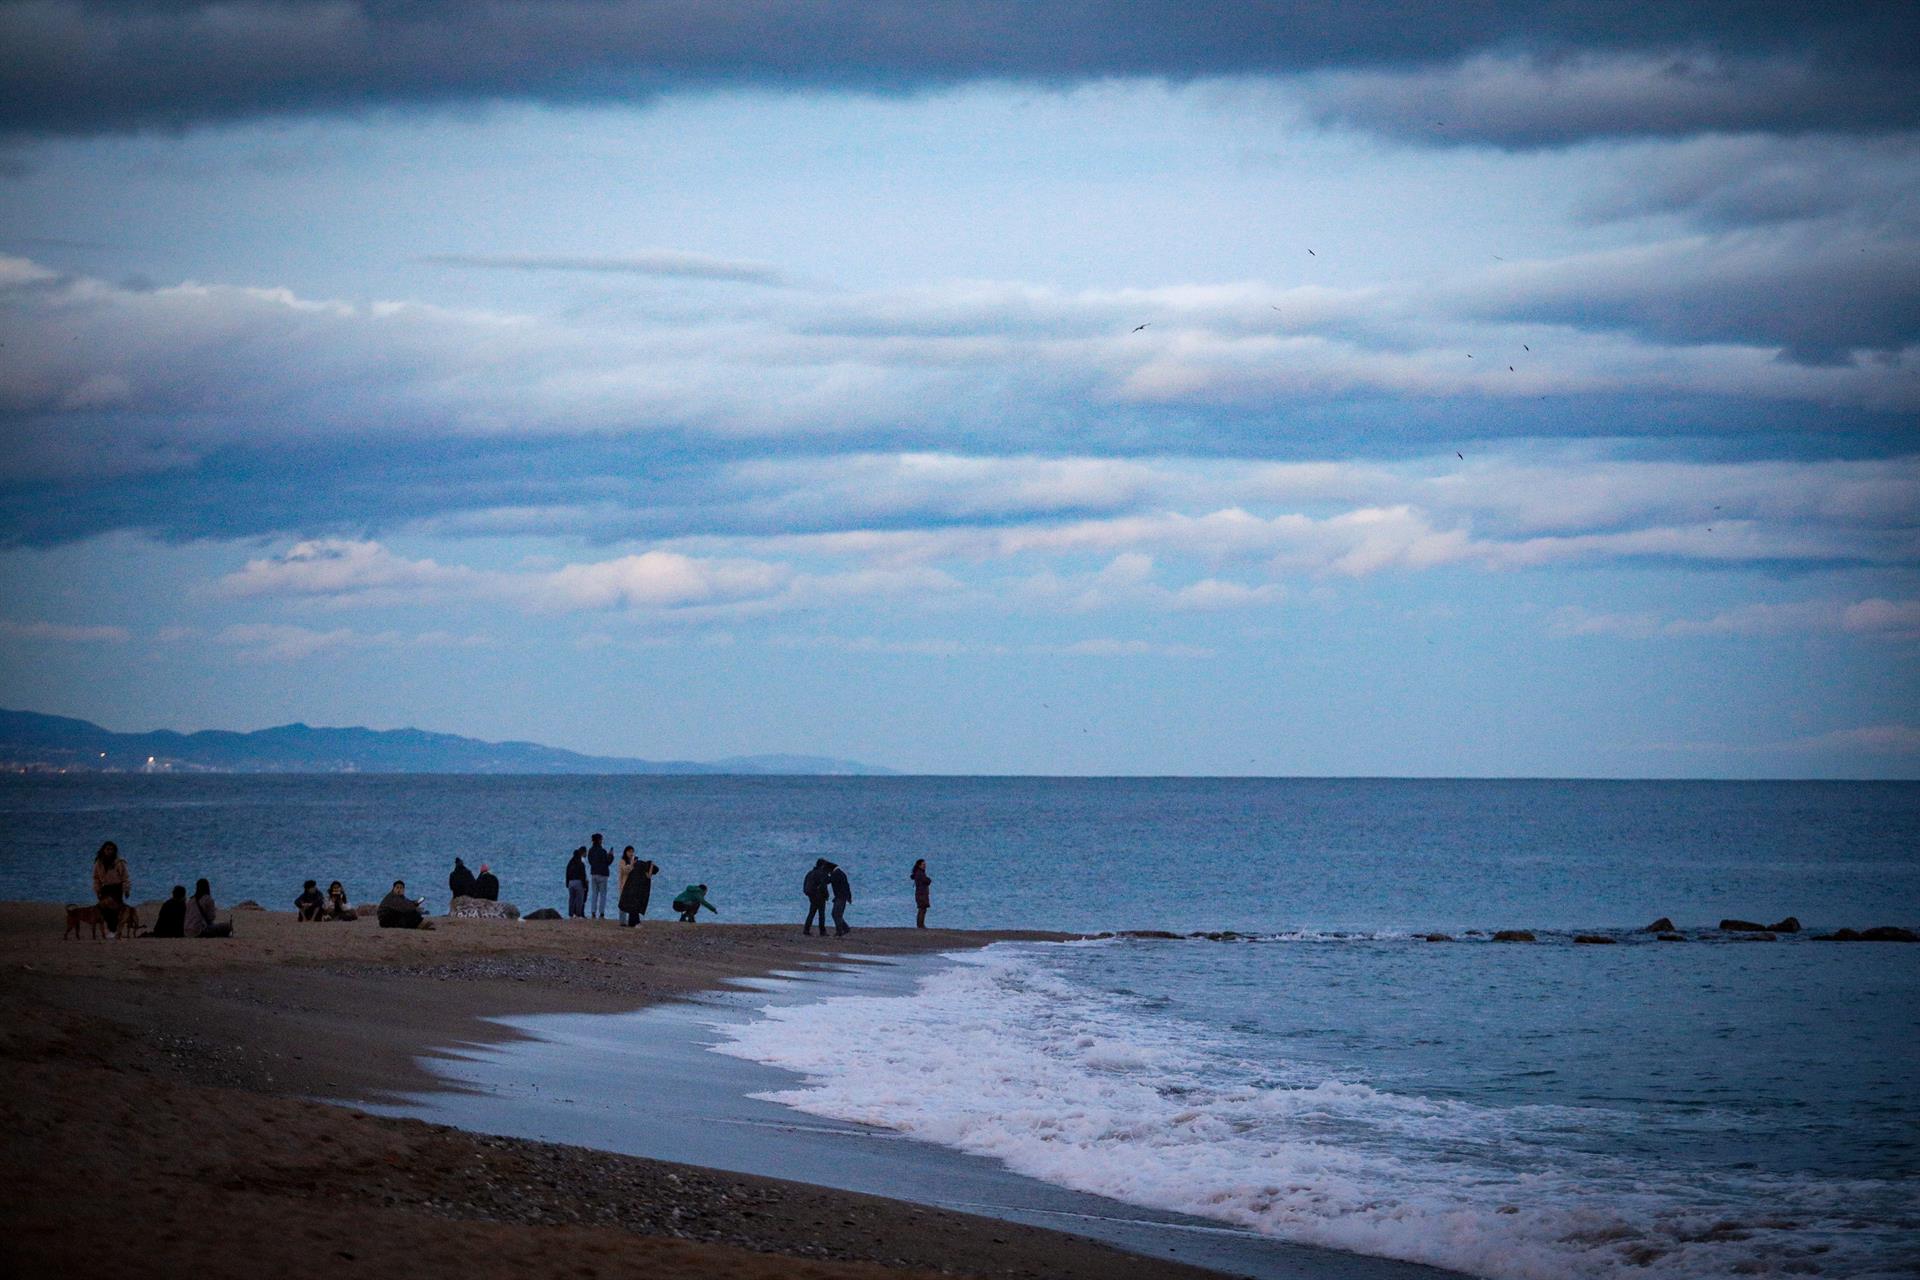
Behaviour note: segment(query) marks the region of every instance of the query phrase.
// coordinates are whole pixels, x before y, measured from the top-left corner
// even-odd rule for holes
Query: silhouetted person
[[[453,869],[448,878],[450,892],[453,897],[474,897],[475,879],[472,873],[466,866],[461,858],[456,857]]]
[[[587,895],[586,847],[580,847],[575,850],[566,867],[566,886],[569,900],[568,915],[572,918],[584,918]]]
[[[233,924],[231,920],[223,922],[218,920],[217,906],[207,878],[199,878],[196,884],[193,897],[188,905],[185,922],[185,930],[188,936],[200,938],[227,938],[233,936]]]
[[[688,885],[674,900],[672,904],[673,909],[680,913],[681,922],[696,922],[698,911],[702,908],[717,914],[717,909],[705,897],[707,886],[703,884]]]
[[[171,895],[161,906],[148,936],[156,938],[184,938],[187,903],[186,888],[177,884],[172,890]]]
[[[325,898],[318,889],[316,881],[310,879],[304,882],[303,892],[296,897],[293,904],[298,912],[298,919],[303,922],[319,920],[325,903]]]
[[[605,918],[608,882],[614,859],[613,853],[602,845],[603,837],[600,833],[594,833],[591,838],[591,846],[586,855],[591,878],[591,888],[589,914],[594,918]]]
[[[835,926],[836,936],[843,936],[851,931],[845,920],[845,909],[853,900],[850,884],[844,870],[835,863],[827,875],[832,897],[832,914]]]
[[[630,868],[621,889],[618,905],[624,924],[628,927],[636,926],[640,917],[646,913],[649,904],[652,878],[658,873],[658,865],[649,860],[636,860],[634,866]]]
[[[926,869],[925,859],[918,859],[910,872],[910,878],[914,886],[914,892],[917,911],[916,928],[925,929],[926,912],[930,907],[930,890],[931,878]]]
[[[99,847],[92,870],[92,883],[100,916],[113,938],[117,939],[126,902],[131,892],[129,866],[120,855],[116,844],[109,840]]]
[[[420,901],[406,897],[404,881],[396,880],[389,894],[384,897],[378,905],[377,917],[379,928],[420,929],[424,919]]]
[[[487,864],[482,864],[479,873],[475,878],[472,893],[473,897],[487,901],[498,901],[500,889],[498,878],[492,874]]]
[[[817,918],[821,935],[825,936],[827,929],[828,876],[833,864],[823,858],[817,858],[813,868],[809,870],[803,879],[803,892],[808,903],[808,911],[803,927],[803,935],[810,935]]]

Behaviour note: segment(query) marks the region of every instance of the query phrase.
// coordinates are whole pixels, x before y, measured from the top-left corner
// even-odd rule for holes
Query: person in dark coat
[[[586,854],[591,882],[589,913],[594,919],[605,919],[608,883],[615,859],[613,853],[603,845],[603,835],[595,832],[591,838],[591,846]]]
[[[832,913],[837,937],[850,933],[850,927],[845,923],[845,909],[853,900],[849,881],[843,869],[834,863],[828,874],[828,882],[833,900]]]
[[[475,896],[475,878],[462,859],[456,856],[453,869],[448,879],[450,893],[454,898]]]
[[[492,874],[487,864],[482,864],[479,874],[475,878],[471,896],[486,901],[497,901],[500,890],[498,878]]]
[[[177,884],[172,890],[171,897],[161,905],[154,924],[147,934],[150,938],[184,938],[187,901],[186,888]]]
[[[803,892],[808,903],[808,911],[803,927],[803,935],[810,935],[816,918],[819,924],[821,936],[825,936],[827,928],[828,875],[834,865],[824,858],[819,858],[803,879]]]
[[[636,926],[640,917],[646,913],[650,900],[651,880],[659,871],[658,865],[650,860],[637,860],[634,866],[630,869],[622,886],[617,905],[624,924],[628,927]]]
[[[378,905],[377,918],[379,927],[417,929],[421,927],[424,919],[420,901],[406,897],[404,881],[396,880],[389,894],[384,897]]]
[[[930,889],[931,879],[926,869],[925,859],[917,859],[910,873],[910,878],[913,884],[917,911],[916,928],[925,929],[926,914],[930,906]]]
[[[587,873],[585,860],[586,850],[584,846],[575,850],[566,867],[566,886],[568,894],[568,915],[572,918],[584,918],[588,891]]]
[[[318,889],[316,881],[307,879],[304,883],[303,892],[295,898],[294,903],[300,921],[319,921],[326,900]]]

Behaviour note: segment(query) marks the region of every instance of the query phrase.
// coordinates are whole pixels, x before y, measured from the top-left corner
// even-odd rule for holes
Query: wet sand
[[[826,945],[787,926],[520,922],[437,921],[434,932],[380,931],[370,923],[298,925],[288,913],[239,911],[234,940],[63,940],[64,911],[51,904],[0,903],[0,1123],[9,1134],[0,1173],[0,1271],[32,1277],[123,1266],[156,1276],[338,1275],[369,1267],[430,1277],[967,1275],[1150,1278],[1217,1274],[1114,1250],[1078,1236],[842,1191],[381,1116],[314,1098],[393,1099],[431,1084],[418,1058],[433,1049],[501,1041],[516,1034],[488,1017],[631,1011],[751,976],[835,960],[920,954],[1051,935],[867,929]]]

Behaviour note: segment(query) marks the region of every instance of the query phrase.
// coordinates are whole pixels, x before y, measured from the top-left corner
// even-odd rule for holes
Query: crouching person
[[[717,909],[705,897],[707,886],[702,884],[688,886],[675,898],[671,904],[682,922],[696,922],[699,910],[703,908],[717,914]]]

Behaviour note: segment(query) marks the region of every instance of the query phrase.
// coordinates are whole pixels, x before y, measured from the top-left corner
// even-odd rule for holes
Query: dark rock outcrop
[[[1451,936],[1444,933],[1430,933],[1423,936],[1426,942],[1449,942],[1453,940]]]
[[[1769,931],[1768,926],[1755,922],[1737,919],[1722,919],[1717,927],[1722,931],[1729,932],[1751,932],[1756,933]]]
[[[563,918],[560,912],[552,908],[541,908],[525,914],[524,920],[558,920]]]
[[[1801,932],[1802,926],[1796,917],[1789,916],[1781,921],[1769,926],[1769,931],[1779,934],[1796,934]]]
[[[1533,932],[1522,930],[1503,930],[1492,934],[1492,941],[1499,942],[1531,943],[1537,940]]]
[[[1575,936],[1573,940],[1574,944],[1591,945],[1617,945],[1618,939],[1608,936],[1593,934],[1583,934]]]
[[[1688,941],[1685,935],[1678,932],[1668,931],[1658,935],[1657,940],[1664,942],[1683,942]]]
[[[1641,932],[1658,934],[1673,931],[1675,927],[1670,918],[1663,916],[1642,929]]]
[[[1860,936],[1860,941],[1901,942],[1920,942],[1920,935],[1909,929],[1893,926],[1878,926],[1863,931]]]
[[[265,908],[255,900],[247,899],[238,903],[233,906],[232,910],[246,910],[253,911],[264,910]]]

